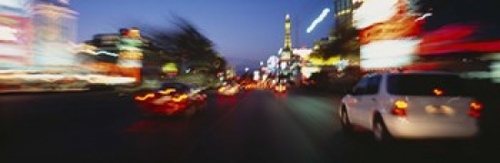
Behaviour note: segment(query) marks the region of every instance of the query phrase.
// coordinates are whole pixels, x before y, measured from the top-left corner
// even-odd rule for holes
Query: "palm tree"
[[[354,58],[359,57],[359,47],[360,47],[358,39],[358,31],[353,27],[341,27],[336,29],[332,28],[329,38],[319,41],[318,40],[319,47],[312,53],[317,57],[325,59],[332,57],[339,56],[342,58]]]
[[[226,67],[226,60],[218,54],[219,54],[214,48],[214,43],[204,35],[191,23],[177,16],[173,24],[178,28],[175,30],[165,30],[165,28],[149,27],[145,27],[144,33],[154,42],[168,53],[178,58],[177,62],[184,67],[197,68],[207,70],[203,72],[214,73],[221,69]]]

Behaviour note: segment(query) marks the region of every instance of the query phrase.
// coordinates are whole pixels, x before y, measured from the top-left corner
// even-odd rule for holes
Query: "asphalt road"
[[[349,135],[342,133],[335,113],[340,99],[340,95],[293,90],[285,94],[276,94],[269,91],[258,90],[243,93],[233,97],[227,97],[210,94],[208,104],[201,113],[189,118],[145,117],[139,115],[137,107],[129,96],[119,96],[113,92],[98,92],[7,94],[0,95],[0,162],[111,162],[216,162],[220,163],[271,162],[382,162],[454,162],[496,160],[497,139],[489,137],[481,139],[483,143],[475,148],[452,142],[403,142],[388,146],[380,146],[373,142],[369,134]]]

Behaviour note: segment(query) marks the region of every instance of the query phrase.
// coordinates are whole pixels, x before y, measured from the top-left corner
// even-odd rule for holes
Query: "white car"
[[[375,140],[380,141],[399,139],[467,139],[476,137],[479,130],[479,117],[483,108],[482,104],[467,94],[464,85],[465,80],[458,75],[453,73],[430,71],[415,71],[411,72],[391,72],[377,73],[366,75],[354,86],[353,90],[342,98],[338,114],[344,131],[353,132],[354,127],[365,129],[372,132]]]

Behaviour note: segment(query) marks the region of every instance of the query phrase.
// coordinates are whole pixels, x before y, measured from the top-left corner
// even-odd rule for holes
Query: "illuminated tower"
[[[280,49],[279,54],[279,61],[277,74],[278,72],[280,80],[285,80],[290,77],[288,76],[291,74],[290,65],[290,60],[291,62],[293,52],[292,51],[291,31],[291,21],[290,16],[288,13],[285,18],[285,34],[284,47]]]
[[[72,48],[76,41],[76,31],[77,27],[76,21],[78,13],[72,10],[69,6],[69,0],[38,0],[33,9],[34,13],[33,18],[35,31],[34,36],[34,58],[35,66],[73,66],[75,62],[75,56],[73,53]]]
[[[292,53],[292,49],[291,32],[291,21],[290,16],[288,13],[285,18],[285,32],[284,47],[280,50],[279,55],[280,53],[280,61],[286,62],[289,60],[290,60]]]
[[[290,16],[288,13],[285,18],[285,33],[284,48],[287,49],[287,48],[290,49],[292,48],[291,33],[291,21]]]

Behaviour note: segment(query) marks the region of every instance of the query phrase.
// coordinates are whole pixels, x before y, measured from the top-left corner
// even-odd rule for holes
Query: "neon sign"
[[[18,32],[19,31],[13,28],[4,26],[0,26],[0,41],[14,41],[14,43],[17,39],[16,35]]]
[[[360,40],[360,44],[366,44],[373,41],[382,40],[387,40],[402,39],[415,36],[420,33],[421,21],[416,21],[416,18],[408,16],[400,20],[390,21],[379,24],[374,25],[364,29],[360,30],[359,35]]]

